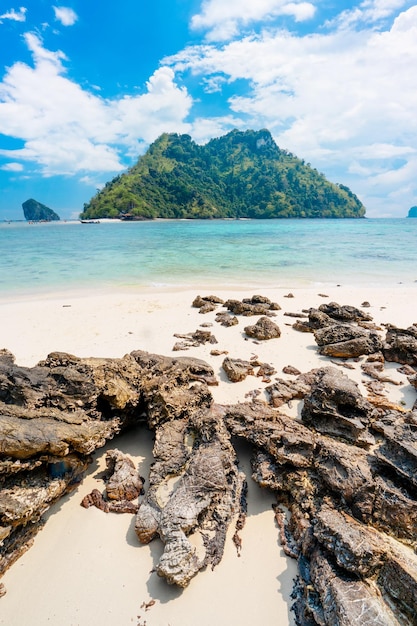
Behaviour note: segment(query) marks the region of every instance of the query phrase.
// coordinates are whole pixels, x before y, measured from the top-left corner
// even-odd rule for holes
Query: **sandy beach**
[[[95,487],[102,490],[103,482],[97,478],[104,467],[105,450],[116,447],[131,455],[145,478],[152,459],[152,434],[142,428],[116,439],[95,454],[95,460],[82,484],[48,511],[44,528],[36,537],[33,547],[16,562],[2,579],[8,593],[0,600],[0,624],[15,626],[58,624],[65,626],[84,626],[95,624],[106,626],[187,626],[219,624],[246,626],[257,624],[264,626],[293,624],[290,595],[296,570],[296,563],[285,556],[278,542],[278,531],[271,506],[275,495],[262,491],[250,478],[250,450],[243,445],[239,450],[240,460],[249,480],[248,517],[242,533],[242,552],[239,558],[229,534],[222,562],[214,569],[199,573],[183,591],[170,587],[150,571],[162,549],[158,540],[142,547],[135,537],[133,516],[103,513],[93,508],[86,510],[80,506],[81,499]],[[19,365],[33,366],[51,351],[64,351],[83,357],[118,357],[137,349],[165,355],[200,357],[212,365],[220,384],[211,388],[215,402],[229,404],[246,400],[248,393],[265,388],[260,378],[249,376],[241,383],[230,383],[221,368],[223,357],[209,354],[213,348],[228,352],[229,357],[249,360],[257,355],[259,360],[274,365],[278,377],[285,377],[281,369],[290,364],[303,372],[330,363],[318,354],[312,334],[296,332],[292,327],[294,319],[284,313],[300,313],[304,310],[331,301],[360,307],[366,301],[376,324],[391,323],[404,328],[415,322],[416,285],[399,285],[394,288],[336,287],[311,289],[269,289],[230,291],[201,289],[189,291],[144,291],[78,292],[0,300],[0,348],[6,348],[14,354]],[[259,343],[245,337],[243,327],[254,322],[253,318],[240,318],[237,326],[226,328],[215,322],[215,311],[202,316],[191,304],[197,294],[240,299],[260,293],[281,305],[274,320],[283,332],[279,338]],[[218,345],[208,344],[174,353],[175,333],[192,333],[204,323],[210,323]],[[416,391],[404,384],[387,388],[390,399],[412,408]],[[359,361],[347,374],[360,384],[362,393],[367,394],[361,383],[363,376]],[[403,381],[394,364],[386,364],[392,378]],[[283,407],[284,412],[296,418],[298,407],[295,402],[291,408]],[[148,608],[144,605],[152,600],[156,602]]]

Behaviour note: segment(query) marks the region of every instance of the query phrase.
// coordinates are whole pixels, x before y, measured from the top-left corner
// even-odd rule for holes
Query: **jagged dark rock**
[[[138,471],[133,462],[129,457],[118,450],[109,450],[106,454],[106,461],[108,478],[106,482],[106,495],[109,500],[135,500],[143,491],[144,479],[139,475]]]
[[[314,332],[314,330],[328,326],[334,324],[334,319],[324,312],[318,309],[310,308],[308,312],[308,320],[298,320],[293,324],[293,328],[301,332]]]
[[[254,375],[254,366],[251,362],[239,359],[233,359],[227,356],[222,363],[222,367],[226,374],[228,378],[231,382],[239,382],[245,379],[249,375]]]
[[[362,311],[355,307],[348,305],[342,305],[342,306],[335,302],[331,302],[329,303],[325,303],[319,306],[319,311],[323,312],[330,317],[335,320],[348,322],[357,321],[369,321],[373,319],[371,315]]]
[[[312,375],[305,375],[301,374],[294,380],[288,380],[277,378],[274,383],[266,387],[266,391],[269,396],[272,406],[279,407],[293,399],[303,399],[308,392],[310,391],[312,379]]]
[[[193,301],[192,306],[199,309],[199,314],[205,314],[216,310],[218,305],[223,303],[224,301],[220,298],[216,296],[212,295],[202,297],[198,295]]]
[[[406,329],[400,329],[392,325],[388,325],[387,329],[386,338],[383,348],[383,353],[386,360],[396,362],[413,366],[417,366],[417,325],[415,324]]]
[[[302,419],[305,424],[312,426],[319,432],[344,439],[356,444],[367,446],[374,443],[374,438],[369,431],[370,420],[372,419],[374,409],[361,394],[356,384],[344,374],[331,366],[318,370],[311,387],[311,393],[305,397],[302,412]]]
[[[275,312],[281,309],[280,305],[270,301],[267,297],[255,295],[250,298],[244,299],[242,301],[231,299],[227,300],[224,305],[229,311],[236,315],[251,316],[255,315],[276,316]]]
[[[149,479],[149,488],[136,517],[135,529],[140,542],[147,543],[158,533],[164,544],[164,552],[156,567],[157,574],[164,577],[171,583],[184,588],[198,571],[209,564],[214,567],[221,559],[227,529],[234,514],[239,511],[241,493],[243,486],[243,476],[237,469],[236,456],[222,418],[222,411],[211,406],[193,413],[189,420],[179,422],[168,421],[158,428],[154,450],[155,462],[152,467]],[[205,541],[205,557],[198,558],[195,549],[186,536],[197,527],[203,533],[207,530],[214,532],[213,536]]]
[[[382,347],[382,342],[377,333],[360,327],[349,324],[334,324],[314,330],[314,336],[319,348],[319,353],[325,356],[344,358],[354,358],[363,355],[371,354],[380,351]]]
[[[73,488],[81,478],[94,450],[134,424],[144,421],[155,434],[154,459],[146,485],[146,494],[141,494],[143,482],[133,464],[116,450],[108,452],[105,493],[93,492],[82,501],[85,507],[93,505],[109,511],[136,513],[135,528],[139,541],[146,543],[159,536],[165,547],[155,567],[157,574],[183,588],[203,568],[220,562],[229,525],[238,517],[234,541],[238,551],[243,549],[238,532],[245,521],[245,485],[231,438],[241,438],[253,445],[252,476],[259,485],[274,491],[278,500],[275,512],[286,552],[299,560],[299,579],[294,593],[296,618],[299,625],[395,624],[405,626],[415,623],[417,590],[417,421],[416,412],[391,404],[388,398],[362,395],[357,384],[335,367],[325,367],[300,374],[290,381],[278,380],[267,388],[271,404],[256,399],[230,406],[214,404],[209,385],[218,384],[212,368],[203,361],[191,358],[172,358],[136,351],[120,359],[84,359],[55,351],[33,368],[19,367],[9,352],[0,351],[0,575],[28,547],[43,524],[42,516],[51,503]],[[389,326],[384,352],[385,358],[392,353],[412,365],[414,326],[402,332]],[[300,421],[276,409],[292,398],[303,400]],[[383,379],[385,362],[376,353],[367,364]],[[268,366],[254,357],[246,366],[268,376]],[[187,535],[200,533],[202,550],[198,555]],[[279,505],[287,506],[288,523]],[[403,373],[414,380],[414,368]]]

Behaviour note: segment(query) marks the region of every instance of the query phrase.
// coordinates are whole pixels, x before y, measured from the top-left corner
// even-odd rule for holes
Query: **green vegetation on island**
[[[56,221],[60,220],[60,216],[51,209],[39,202],[33,199],[29,199],[22,203],[22,206],[25,219],[29,221]]]
[[[150,146],[148,150],[128,172],[114,178],[84,206],[80,219],[111,218],[138,219],[169,218],[356,218],[365,216],[365,208],[358,198],[346,186],[329,182],[324,175],[289,152],[279,149],[268,130],[242,132],[235,130],[222,137],[211,140],[205,145],[197,145],[189,135],[163,134]]]

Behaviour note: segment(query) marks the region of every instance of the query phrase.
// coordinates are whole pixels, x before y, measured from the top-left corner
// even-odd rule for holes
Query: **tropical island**
[[[22,206],[25,218],[28,221],[60,221],[60,216],[51,209],[45,205],[33,199],[29,199],[22,203]]]
[[[409,218],[417,218],[417,206],[414,206],[410,208],[407,216]]]
[[[84,207],[79,219],[117,218],[134,220],[161,218],[176,219],[251,218],[255,219],[276,218],[359,218],[365,216],[365,208],[356,195],[346,186],[330,182],[310,164],[277,146],[269,131],[233,131],[204,145],[197,145],[189,135],[163,133],[131,169],[108,182]]]

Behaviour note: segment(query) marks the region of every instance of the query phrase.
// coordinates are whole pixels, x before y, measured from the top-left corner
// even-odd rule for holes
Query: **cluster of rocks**
[[[144,544],[159,536],[165,549],[154,570],[168,581],[183,588],[200,569],[217,564],[222,557],[226,532],[236,518],[235,545],[242,548],[239,533],[246,519],[246,487],[231,440],[236,436],[253,444],[253,479],[261,486],[273,490],[277,495],[276,517],[284,550],[298,561],[299,574],[294,592],[294,609],[297,623],[305,626],[342,624],[407,625],[417,622],[417,412],[382,400],[375,402],[376,393],[363,397],[357,384],[337,367],[328,366],[302,373],[288,366],[292,380],[277,379],[267,387],[269,402],[256,400],[228,406],[214,403],[209,386],[218,383],[211,367],[203,361],[188,357],[172,358],[136,351],[120,359],[82,359],[68,354],[52,353],[34,368],[19,367],[9,352],[0,353],[0,575],[30,544],[49,505],[78,484],[94,450],[133,424],[145,421],[155,434],[154,458],[143,495],[143,481],[133,464],[116,450],[108,452],[105,494],[92,492],[82,505],[134,513],[137,538]],[[307,312],[308,317],[296,322],[296,328],[313,332],[319,351],[342,363],[347,357],[365,355],[375,384],[384,385],[384,361],[400,362],[402,375],[417,389],[417,325],[402,330],[388,325],[384,337],[364,312],[332,303]],[[256,297],[239,305],[229,304],[232,315],[248,315],[246,304],[269,321],[277,307]],[[303,399],[299,420],[284,414],[282,407],[293,398]],[[266,377],[274,375],[274,370],[254,359],[242,364],[251,374],[257,368]],[[204,548],[198,555],[189,538],[191,532],[200,532]],[[200,307],[222,304],[208,297]],[[238,381],[236,363],[228,363]],[[268,305],[259,313],[258,305]]]

